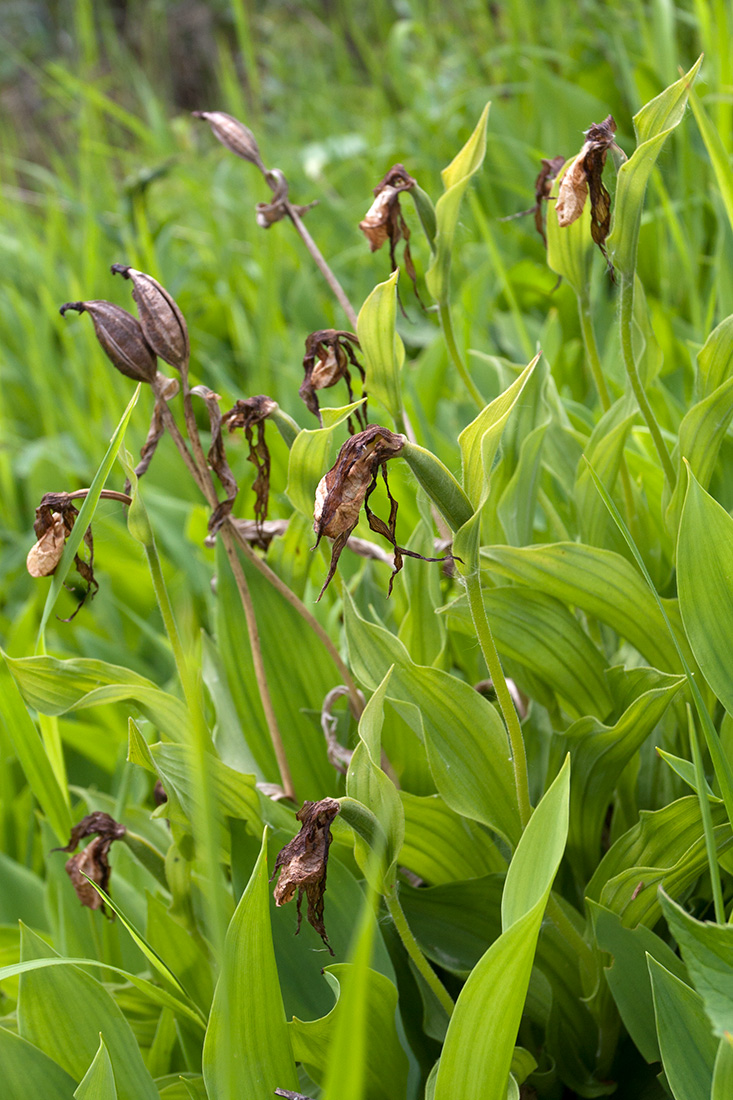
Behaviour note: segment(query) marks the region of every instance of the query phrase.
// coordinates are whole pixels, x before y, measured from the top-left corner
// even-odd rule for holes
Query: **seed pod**
[[[255,165],[264,173],[266,172],[257,143],[251,131],[242,123],[232,116],[224,112],[193,111],[193,116],[208,121],[214,135],[229,151]]]
[[[122,308],[104,300],[68,302],[59,308],[62,316],[70,309],[79,313],[88,312],[92,318],[98,341],[112,363],[120,372],[136,381],[150,383],[154,380],[157,372],[157,363],[155,353],[147,341],[138,320]]]
[[[133,285],[133,296],[138,308],[141,326],[146,340],[157,356],[180,371],[185,372],[190,356],[190,347],[187,326],[180,308],[166,289],[150,275],[123,264],[113,264],[111,268],[112,274],[120,274],[126,279],[130,279]]]

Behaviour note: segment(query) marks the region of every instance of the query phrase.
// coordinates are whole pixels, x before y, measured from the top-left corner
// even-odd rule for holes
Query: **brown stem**
[[[357,324],[357,315],[345,292],[329,266],[292,203],[286,198],[284,205],[290,218],[314,261],[329,285],[339,303],[346,314],[351,328],[356,332]]]
[[[128,494],[112,490],[101,489],[99,496],[102,499],[116,500],[129,506],[132,504],[132,499]],[[69,500],[86,498],[90,490],[86,487],[69,493],[64,494]]]

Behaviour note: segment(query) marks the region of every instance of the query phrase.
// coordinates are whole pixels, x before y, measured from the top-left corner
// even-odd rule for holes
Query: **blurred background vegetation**
[[[493,355],[527,363],[539,341],[561,392],[584,427],[598,419],[584,366],[574,295],[550,271],[531,217],[499,220],[531,206],[541,158],[575,154],[589,125],[613,113],[621,147],[633,150],[632,114],[706,51],[699,90],[729,155],[733,144],[730,5],[699,0],[602,3],[465,2],[454,7],[430,0],[287,2],[124,0],[6,1],[0,8],[0,189],[3,195],[0,228],[0,367],[2,374],[0,477],[0,638],[11,655],[31,653],[46,584],[30,580],[24,569],[35,508],[44,492],[88,486],[131,391],[129,381],[110,370],[86,318],[59,318],[58,306],[71,299],[108,298],[132,309],[128,284],[110,277],[109,264],[123,261],[156,275],[177,298],[190,327],[194,376],[221,393],[225,409],[238,397],[269,393],[304,426],[314,426],[298,397],[304,336],[315,329],[346,324],[289,223],[263,231],[254,223],[254,203],[267,198],[259,173],[224,150],[190,110],[226,110],[254,129],[266,164],[286,173],[294,202],[319,201],[307,224],[356,307],[388,272],[387,251],[371,254],[357,226],[371,202],[372,189],[392,164],[401,161],[435,199],[440,192],[440,172],[470,134],[487,99],[492,101],[487,159],[464,209],[454,281],[460,343],[472,352],[471,368],[484,393],[497,392]],[[690,118],[666,146],[648,194],[639,262],[671,400],[689,402],[694,354],[716,322],[733,311],[732,241],[702,142]],[[94,527],[100,594],[70,626],[57,623],[48,631],[50,652],[93,656],[131,665],[164,685],[172,674],[171,658],[154,613],[145,565],[116,505],[103,501]],[[166,439],[144,484],[177,606],[190,639],[210,625],[212,553],[201,546],[207,515]],[[420,310],[405,279],[401,333],[407,347],[407,387],[420,391],[424,414],[415,426],[419,440],[455,464],[455,436],[473,414],[447,362],[436,319]],[[596,256],[595,308],[604,365],[616,394],[624,384],[616,350],[615,290]],[[355,563],[377,578],[366,590],[384,615],[400,622],[400,585],[387,605],[385,565]],[[273,515],[288,516],[285,449],[273,441]],[[152,398],[143,393],[127,442],[132,451],[144,441]],[[413,208],[405,203],[419,279],[429,259]],[[232,462],[241,482],[253,477],[242,444],[231,444]],[[237,502],[238,515],[252,514],[246,487]],[[408,501],[404,511],[406,531],[418,513]],[[317,610],[326,623],[333,612],[325,600]],[[82,741],[79,720],[67,738]]]

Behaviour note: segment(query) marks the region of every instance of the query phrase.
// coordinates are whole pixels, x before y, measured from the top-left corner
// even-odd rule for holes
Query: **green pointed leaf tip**
[[[660,889],[660,898],[662,910],[677,943],[696,990],[701,995],[705,1011],[711,1023],[716,1036],[733,1035],[733,925],[697,921]]]
[[[87,1072],[74,1093],[75,1100],[118,1100],[114,1074],[111,1061],[101,1034],[99,1047]]]
[[[664,1070],[675,1100],[710,1100],[714,1062],[717,1054],[718,1041],[712,1036],[700,995],[651,957],[647,956],[648,965],[651,978],[657,1031]]]

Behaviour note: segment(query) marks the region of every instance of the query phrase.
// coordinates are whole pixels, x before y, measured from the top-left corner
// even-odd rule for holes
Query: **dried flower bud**
[[[70,309],[80,313],[88,312],[92,318],[98,341],[112,363],[120,372],[136,381],[150,383],[154,380],[157,372],[156,356],[146,339],[139,321],[122,308],[103,300],[68,302],[59,308],[62,316]]]
[[[107,916],[107,912],[103,900],[87,879],[90,879],[107,893],[111,870],[108,860],[109,849],[114,841],[124,836],[126,832],[125,826],[117,822],[108,814],[101,812],[94,812],[84,817],[72,830],[69,842],[66,846],[53,849],[53,851],[74,852],[82,838],[98,834],[81,852],[68,859],[65,868],[82,905],[94,910],[99,909]],[[111,919],[115,918],[112,912]]]
[[[307,920],[319,934],[330,952],[334,954],[330,946],[323,921],[324,897],[326,885],[328,854],[332,837],[330,832],[331,824],[341,808],[337,800],[327,798],[317,802],[305,802],[295,817],[302,823],[299,833],[278,854],[272,877],[280,870],[280,875],[274,890],[274,898],[277,906],[281,906],[292,900],[297,895],[297,920],[296,935],[299,931],[302,918],[301,908],[302,894],[307,894]]]
[[[310,411],[322,422],[316,391],[333,386],[341,379],[345,379],[350,404],[354,400],[349,369],[349,363],[357,368],[361,376],[363,394],[365,381],[364,369],[356,357],[354,349],[360,347],[357,335],[347,331],[328,329],[312,333],[306,338],[305,345],[306,353],[303,360],[305,378],[299,389],[299,394]],[[366,407],[362,406],[355,414],[361,428],[367,428]],[[349,430],[353,435],[353,427],[349,417]]]
[[[66,540],[72,532],[78,512],[69,493],[46,493],[35,512],[34,531],[38,540],[28,553],[26,561],[28,572],[35,577],[49,576],[55,572],[61,558]],[[69,621],[74,618],[88,597],[93,597],[99,587],[93,573],[94,549],[92,532],[90,526],[85,532],[83,541],[88,551],[88,560],[84,560],[77,552],[74,559],[75,567],[87,587],[70,618],[62,621]]]
[[[241,122],[227,113],[218,111],[211,112],[201,111],[194,111],[192,116],[208,121],[214,135],[229,151],[255,165],[264,173],[266,172],[257,143],[252,132]]]
[[[375,200],[359,226],[368,239],[372,251],[377,251],[389,238],[390,244],[390,270],[394,271],[398,267],[395,251],[400,240],[404,240],[405,244],[403,256],[406,270],[418,298],[416,274],[409,247],[410,231],[401,212],[399,197],[402,192],[411,190],[416,184],[416,180],[409,175],[400,163],[392,167],[374,190]]]
[[[559,188],[556,209],[559,227],[569,226],[581,216],[588,194],[590,194],[591,212],[591,236],[603,254],[612,274],[613,270],[605,250],[605,242],[610,230],[610,195],[602,181],[602,174],[609,148],[615,146],[614,137],[616,126],[613,116],[609,115],[601,124],[592,124],[585,134],[585,144],[562,178]]]
[[[180,308],[166,289],[150,275],[123,264],[113,264],[111,268],[112,274],[119,274],[133,282],[133,297],[137,305],[144,337],[157,356],[180,371],[186,372],[190,355],[190,347],[187,326]]]

